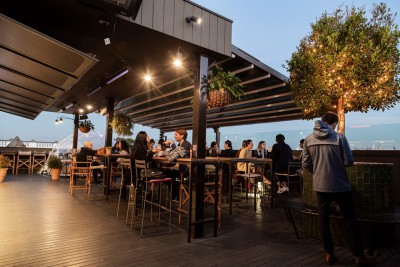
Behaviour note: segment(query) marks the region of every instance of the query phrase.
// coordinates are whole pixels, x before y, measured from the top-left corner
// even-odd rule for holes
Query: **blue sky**
[[[284,0],[278,1],[254,0],[250,1],[236,0],[194,0],[199,4],[232,20],[233,24],[232,43],[276,70],[288,76],[287,72],[282,66],[291,56],[302,38],[311,32],[310,24],[316,21],[324,11],[331,13],[341,5],[346,6],[353,5],[357,7],[365,6],[368,12],[371,8],[373,3],[379,2],[367,0],[338,1],[326,0]],[[8,139],[19,135],[23,140],[56,141],[61,140],[72,133],[73,125],[72,121],[67,120],[61,125],[55,125],[54,121],[59,114],[43,112],[34,120],[30,120],[0,112],[0,139]],[[352,113],[346,114],[346,127],[368,125],[400,123],[400,103],[394,108],[384,112]],[[221,128],[222,133],[272,132],[283,130],[312,129],[313,121],[291,121],[277,123],[259,124],[249,127],[242,126]],[[105,119],[98,115],[89,115],[90,119],[94,122],[96,132],[105,133]],[[400,5],[398,0],[385,1],[393,13],[400,13]],[[134,135],[142,129],[147,130],[153,138],[158,138],[159,131],[136,125],[134,131]],[[399,14],[395,21],[400,24]]]

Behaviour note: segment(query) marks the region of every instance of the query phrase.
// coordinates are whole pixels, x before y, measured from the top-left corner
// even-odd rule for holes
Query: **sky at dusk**
[[[365,6],[368,15],[373,3],[379,2],[367,0],[338,1],[326,0],[285,0],[277,1],[255,0],[250,1],[236,0],[197,0],[193,2],[233,20],[232,43],[238,47],[269,66],[287,76],[287,72],[283,66],[295,50],[301,39],[311,32],[310,24],[316,21],[324,11],[331,13],[341,5],[344,7],[353,5],[357,7]],[[44,112],[38,116],[34,121],[5,113],[0,111],[0,140],[9,139],[18,136],[24,140],[53,141],[59,141],[71,134],[73,129],[73,121],[65,118],[63,125],[55,125],[54,121],[60,114]],[[364,113],[348,113],[346,117],[346,127],[356,127],[368,125],[400,123],[400,103],[394,108],[385,112],[379,111]],[[224,127],[219,130],[223,133],[270,132],[283,130],[312,129],[313,121],[299,121],[259,124],[250,127],[246,126]],[[105,117],[90,113],[89,118],[95,125],[95,132],[105,133]],[[159,130],[135,125],[134,135],[141,130],[146,130],[155,140],[159,135]],[[384,1],[393,13],[400,13],[400,4],[397,0]],[[396,15],[396,23],[400,24],[400,15]]]

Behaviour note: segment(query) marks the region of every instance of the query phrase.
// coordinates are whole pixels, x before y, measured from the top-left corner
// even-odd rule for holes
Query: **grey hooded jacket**
[[[316,121],[314,128],[313,133],[306,137],[304,144],[303,151],[302,166],[313,173],[313,190],[320,192],[347,192],[352,190],[350,184],[345,167],[346,166],[354,165],[354,160],[347,140],[345,136],[334,131],[325,123],[321,121]]]

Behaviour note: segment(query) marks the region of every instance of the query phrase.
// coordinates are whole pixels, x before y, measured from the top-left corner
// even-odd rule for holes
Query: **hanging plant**
[[[90,130],[94,130],[94,124],[89,120],[84,120],[79,123],[79,128],[82,133],[86,133],[90,131]]]
[[[208,108],[217,107],[222,107],[241,99],[240,98],[244,95],[243,86],[239,77],[238,77],[233,73],[229,72],[225,72],[220,66],[216,66],[213,72],[210,76],[210,80],[208,84],[208,90],[207,94],[208,100]]]
[[[115,113],[110,123],[108,124],[111,126],[115,133],[118,133],[116,134],[126,136],[130,136],[134,133],[132,131],[133,127],[133,123],[130,118],[130,117],[125,114],[119,113]]]

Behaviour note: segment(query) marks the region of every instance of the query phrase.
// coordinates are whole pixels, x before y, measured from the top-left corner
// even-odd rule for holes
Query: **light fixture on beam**
[[[128,69],[126,68],[124,68],[124,69],[114,75],[107,80],[106,83],[107,85],[110,84],[121,77],[127,74],[128,73]]]
[[[174,65],[177,67],[181,67],[182,65],[182,60],[183,56],[182,49],[181,47],[178,47],[178,49],[176,57],[174,61]]]
[[[199,24],[201,23],[201,18],[194,16],[190,16],[186,17],[186,19],[187,23],[191,23],[193,22]]]

